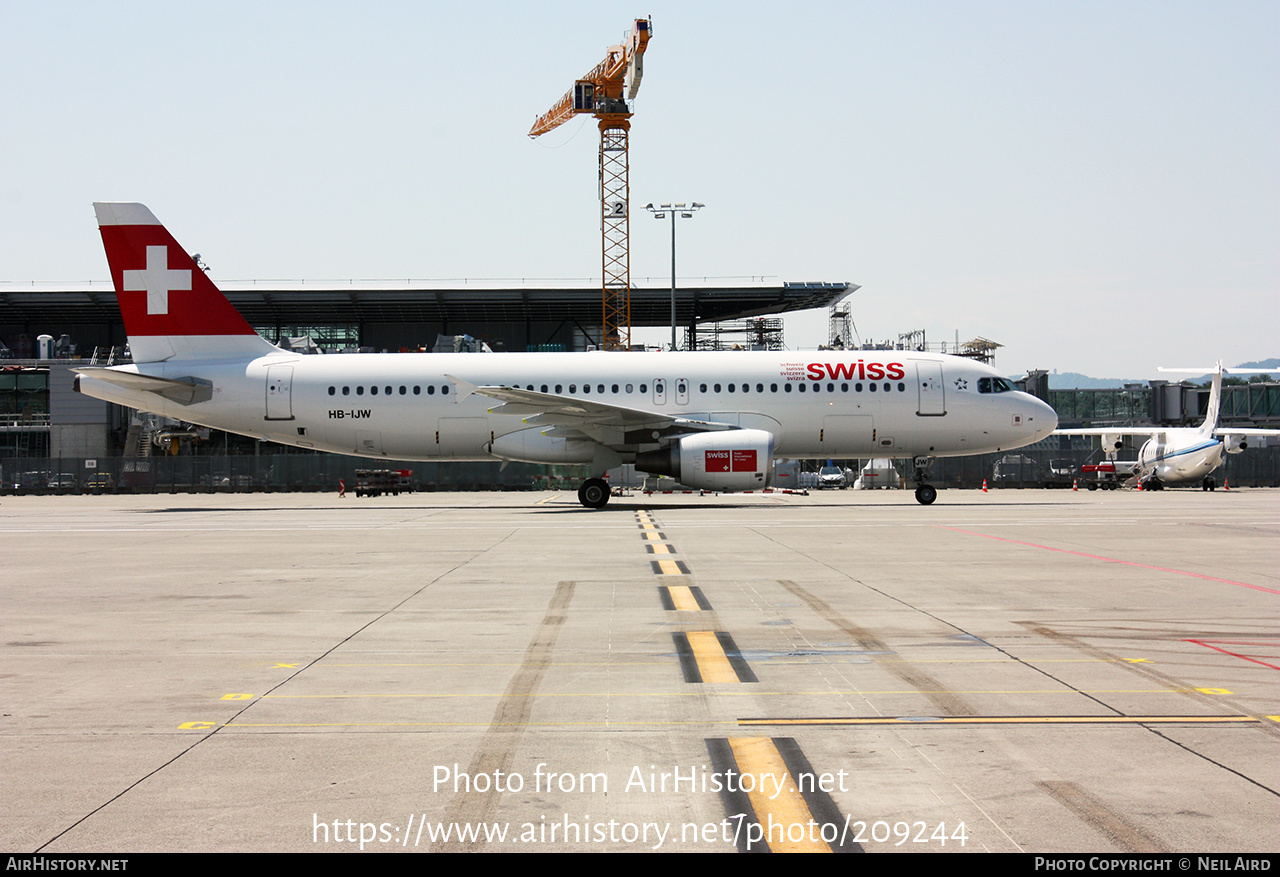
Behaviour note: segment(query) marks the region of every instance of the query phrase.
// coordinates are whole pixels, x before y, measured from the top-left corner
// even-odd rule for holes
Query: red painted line
[[[1209,648],[1230,656],[1257,663],[1272,669],[1280,670],[1280,667],[1248,656],[1240,654],[1224,649],[1205,641],[1193,639],[1186,639],[1185,641]]]
[[[1238,586],[1273,594],[1280,595],[1280,591],[1265,587],[1192,572],[1161,567],[1096,555],[1065,549],[969,531],[958,528],[939,525],[939,528],[961,533],[1013,544],[1066,554],[1111,563],[1115,563],[1150,570],[1181,575]]]

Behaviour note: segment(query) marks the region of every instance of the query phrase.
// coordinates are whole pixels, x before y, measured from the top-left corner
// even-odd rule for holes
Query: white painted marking
[[[167,246],[147,246],[147,267],[141,270],[124,270],[123,275],[124,291],[147,291],[147,315],[168,315],[168,296],[170,291],[190,291],[192,287],[191,271],[187,269],[168,269]]]

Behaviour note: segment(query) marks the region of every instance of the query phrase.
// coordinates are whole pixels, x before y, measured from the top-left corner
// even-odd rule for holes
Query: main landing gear
[[[601,478],[590,478],[583,483],[578,491],[578,498],[582,505],[588,508],[596,509],[603,508],[608,502],[611,494],[611,490],[608,482]]]
[[[917,502],[923,505],[933,504],[937,497],[937,489],[925,482],[929,467],[933,461],[932,457],[919,456],[914,458],[916,487],[915,496]]]

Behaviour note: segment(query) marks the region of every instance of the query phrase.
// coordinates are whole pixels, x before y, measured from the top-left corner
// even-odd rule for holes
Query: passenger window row
[[[635,392],[637,386],[631,383],[620,385],[615,383],[607,386],[603,384],[584,384],[580,385],[576,384],[567,384],[567,392],[575,396],[580,390],[583,395],[597,394],[602,395],[608,392],[615,395],[622,393],[631,394]],[[544,384],[538,385],[528,384],[525,389],[546,394],[554,394],[561,395],[566,392],[564,384]],[[648,392],[648,384],[642,383],[638,385],[639,392],[643,394]],[[661,392],[661,386],[654,388]]]
[[[411,394],[416,396],[423,394],[423,387],[418,385],[411,386],[401,385],[397,388],[391,385],[372,385],[367,387],[363,385],[356,385],[354,389],[354,395],[361,396],[367,393],[372,396],[382,395],[391,396],[397,394],[403,396]],[[340,394],[344,396],[352,395],[353,387],[345,385],[340,387],[331,384],[328,388],[328,395],[333,396]],[[448,385],[427,385],[425,389],[426,395],[435,395],[438,391],[439,395],[448,395],[450,390]]]
[[[782,390],[789,393],[793,391],[793,386],[797,388],[797,392],[803,393],[811,391],[817,393],[823,391],[823,382],[789,382],[782,385]],[[869,382],[865,386],[866,392],[878,392],[882,388],[883,392],[906,392],[906,382],[884,382],[880,384]],[[835,382],[827,382],[824,390],[829,393],[841,392],[848,393],[852,385],[854,393],[864,393],[864,382],[859,382],[852,384],[845,382],[839,383],[839,391]],[[754,392],[750,383],[735,384],[731,383],[726,386],[729,393],[765,393],[764,383],[754,384]],[[717,383],[710,386],[713,393],[722,393],[722,385]],[[771,382],[768,392],[775,393],[779,392],[779,385]],[[708,384],[700,384],[700,392],[707,393]]]
[[[632,394],[635,390],[635,384],[581,384],[567,384],[568,395],[603,395],[607,392],[616,395],[620,393]],[[423,395],[423,386],[357,385],[353,388],[355,396]],[[764,394],[766,390],[764,383],[749,383],[709,384],[699,384],[700,393],[715,392]],[[866,382],[865,387],[866,392],[906,392],[905,382]],[[788,382],[781,385],[782,392],[792,393],[794,386],[798,392],[824,392],[823,382]],[[835,382],[827,382],[825,386],[825,393],[850,392],[863,393],[864,382],[840,382],[838,391]],[[567,389],[564,384],[541,384],[536,387],[536,391],[546,394],[564,395]],[[449,385],[425,385],[425,395],[449,395]],[[329,385],[328,395],[352,395],[353,387]],[[769,393],[779,393],[779,383],[768,384]],[[648,384],[642,383],[637,386],[641,394],[648,394]],[[665,390],[661,384],[655,384],[655,391],[660,393]],[[526,389],[535,392],[535,384],[526,384]],[[998,387],[994,392],[1006,392],[1005,387]],[[678,389],[682,393],[687,390],[682,383]],[[979,391],[993,392],[989,386]]]

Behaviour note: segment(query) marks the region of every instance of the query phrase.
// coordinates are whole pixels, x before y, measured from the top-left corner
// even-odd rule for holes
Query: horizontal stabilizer
[[[131,390],[155,393],[183,405],[188,405],[209,400],[212,396],[212,384],[208,381],[192,377],[175,379],[163,378],[107,368],[86,367],[73,369],[78,375],[98,380]]]

